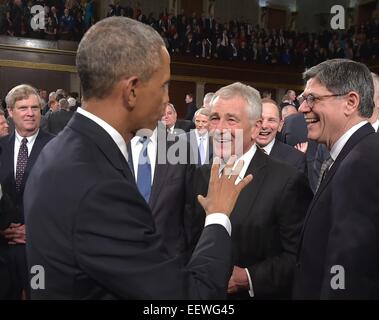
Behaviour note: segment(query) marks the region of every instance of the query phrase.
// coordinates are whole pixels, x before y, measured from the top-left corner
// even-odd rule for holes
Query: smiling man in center
[[[233,273],[229,281],[228,293],[230,299],[248,299],[252,297],[259,299],[274,299],[289,298],[291,293],[296,250],[302,223],[309,203],[312,197],[312,193],[303,174],[293,167],[284,163],[272,159],[256,146],[256,140],[262,125],[261,115],[262,111],[261,99],[258,91],[251,87],[240,83],[235,83],[217,90],[211,102],[210,129],[213,135],[214,153],[226,162],[232,153],[244,160],[244,166],[240,173],[240,179],[249,174],[253,174],[253,182],[242,191],[234,209],[231,221],[234,232],[232,236],[233,264]],[[198,169],[195,180],[196,194],[206,194],[210,173],[210,166],[205,165]],[[196,213],[200,220],[204,215],[203,210],[198,205]],[[204,221],[198,221],[198,231],[199,233]]]

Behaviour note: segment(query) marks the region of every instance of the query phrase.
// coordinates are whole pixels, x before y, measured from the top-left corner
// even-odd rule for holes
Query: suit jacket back
[[[225,296],[227,281],[230,274],[230,238],[225,228],[219,225],[211,225],[204,228],[197,251],[189,263],[185,266],[185,257],[170,258],[156,229],[150,208],[138,191],[133,177],[126,160],[113,140],[98,124],[80,114],[75,114],[67,126],[41,153],[36,165],[27,182],[25,197],[26,228],[28,233],[27,254],[29,266],[38,265],[44,266],[47,281],[45,290],[32,290],[31,297],[35,299],[110,299],[114,298],[133,299],[198,299],[221,298]],[[59,166],[55,160],[60,159]]]

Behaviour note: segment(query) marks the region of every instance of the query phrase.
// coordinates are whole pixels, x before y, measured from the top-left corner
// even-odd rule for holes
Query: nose
[[[298,112],[306,113],[311,111],[311,109],[305,99],[301,104],[298,110],[300,111]]]
[[[30,107],[28,108],[27,109],[27,115],[30,116],[34,116],[34,113],[32,108]]]

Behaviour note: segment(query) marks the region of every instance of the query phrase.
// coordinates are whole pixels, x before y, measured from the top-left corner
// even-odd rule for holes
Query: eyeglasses
[[[299,105],[301,105],[305,100],[310,109],[312,109],[313,108],[316,100],[321,100],[325,98],[341,96],[344,96],[348,94],[346,93],[342,94],[333,94],[329,95],[315,96],[311,94],[304,96],[306,95],[300,95],[298,98]]]

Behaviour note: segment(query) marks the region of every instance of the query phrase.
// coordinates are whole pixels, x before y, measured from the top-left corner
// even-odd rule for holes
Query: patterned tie
[[[204,137],[199,137],[200,141],[198,149],[199,149],[200,164],[203,165],[205,161],[205,149],[203,141],[204,141]]]
[[[138,164],[137,181],[137,186],[140,192],[145,199],[147,203],[148,203],[151,192],[151,166],[150,161],[147,150],[148,143],[150,142],[150,139],[146,137],[141,137],[139,141],[143,146],[139,156]]]
[[[325,177],[330,167],[334,161],[330,156],[328,159],[324,160],[321,167],[319,177],[317,184],[316,191],[316,193],[318,189],[321,184],[321,183]]]
[[[27,145],[28,141],[26,137],[22,139],[17,159],[16,172],[16,191],[20,191],[23,178],[26,166],[27,166],[28,158],[28,150]]]

